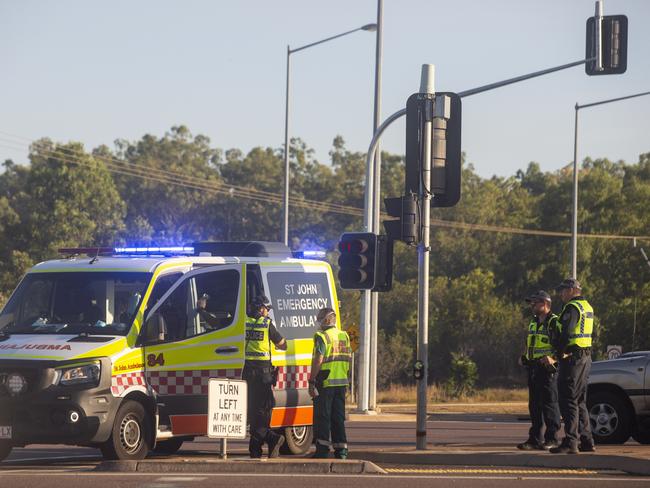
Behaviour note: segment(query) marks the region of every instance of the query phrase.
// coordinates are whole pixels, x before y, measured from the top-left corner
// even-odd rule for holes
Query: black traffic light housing
[[[384,199],[385,206],[388,214],[393,217],[398,217],[398,220],[384,220],[384,226],[386,231],[390,239],[395,240],[400,240],[410,245],[417,244],[420,240],[420,215],[416,195],[410,194],[404,196]]]
[[[389,291],[392,286],[392,261],[393,243],[385,236],[372,233],[346,233],[341,236],[338,246],[340,254],[338,261],[339,267],[338,277],[341,288],[346,289],[351,289],[379,291]]]
[[[433,98],[429,95],[417,93],[410,96],[407,101],[406,116],[405,194],[420,194],[420,186],[422,170],[422,162],[424,150],[424,125],[426,121],[433,120]],[[450,99],[450,117],[447,121],[444,178],[444,191],[434,191],[431,203],[432,207],[450,207],[457,204],[461,196],[461,165],[462,161],[461,146],[461,120],[462,108],[461,99],[458,94],[449,92],[440,92],[435,95],[447,95]],[[432,149],[432,160],[435,152]]]
[[[627,52],[628,20],[625,15],[602,16],[602,65],[603,69],[599,72],[596,68],[596,61],[589,61],[585,63],[585,72],[589,75],[621,74],[625,72],[627,67]],[[586,59],[590,59],[596,56],[595,16],[587,19],[586,30]]]

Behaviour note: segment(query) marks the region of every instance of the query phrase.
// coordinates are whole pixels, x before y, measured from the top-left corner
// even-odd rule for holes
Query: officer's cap
[[[251,306],[255,308],[261,308],[262,306],[270,310],[271,309],[273,308],[271,303],[269,299],[265,295],[261,295],[257,297],[252,301]]]
[[[575,288],[576,289],[581,290],[581,285],[579,281],[577,279],[573,278],[568,278],[564,280],[554,289],[558,292],[562,290],[563,289],[571,289]]]
[[[549,294],[545,291],[543,290],[538,290],[527,297],[526,296],[525,301],[529,303],[540,301],[546,301],[550,303],[551,302],[551,298]]]
[[[322,321],[327,317],[330,315],[335,314],[335,311],[331,308],[323,308],[321,309],[320,309],[317,315],[317,321],[321,322]]]

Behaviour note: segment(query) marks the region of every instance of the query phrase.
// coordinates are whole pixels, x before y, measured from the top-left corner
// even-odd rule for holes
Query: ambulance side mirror
[[[148,317],[145,323],[144,330],[141,336],[143,344],[147,344],[161,342],[165,340],[166,330],[167,329],[164,317],[159,312],[155,312]]]

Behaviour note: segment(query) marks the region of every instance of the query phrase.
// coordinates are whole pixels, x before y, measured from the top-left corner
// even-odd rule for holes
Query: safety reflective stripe
[[[326,386],[346,386],[350,383],[349,382],[347,378],[343,379],[329,379],[329,378],[325,381],[329,384]]]
[[[332,446],[335,449],[347,449],[348,447],[347,443],[333,443]]]
[[[330,441],[321,439],[316,439],[316,443],[321,445],[329,447],[332,445]]]
[[[343,354],[339,355],[335,355],[328,357],[323,360],[323,364],[332,362],[337,361],[350,361],[350,358],[349,354]]]
[[[573,334],[569,335],[569,338],[583,338],[587,337],[591,338],[592,336],[592,334]]]

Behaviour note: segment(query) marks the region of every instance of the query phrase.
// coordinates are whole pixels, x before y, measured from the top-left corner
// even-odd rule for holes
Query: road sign
[[[350,339],[350,344],[353,352],[357,351],[359,347],[360,339],[359,327],[355,324],[351,324],[346,330]]]
[[[242,439],[246,438],[247,412],[247,382],[238,380],[210,378],[208,395],[208,437],[225,439],[229,438]]]
[[[608,359],[617,359],[623,352],[623,347],[620,345],[608,345],[607,348],[607,355]]]

